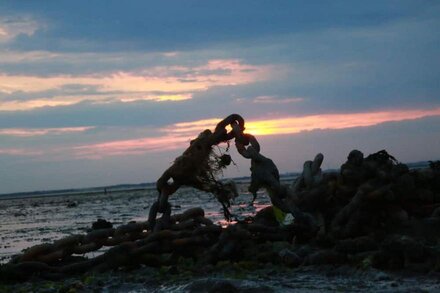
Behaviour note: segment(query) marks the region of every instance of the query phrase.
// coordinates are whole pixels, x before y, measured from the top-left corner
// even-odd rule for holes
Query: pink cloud
[[[99,159],[106,156],[133,155],[142,154],[148,152],[153,152],[164,151],[182,148],[189,144],[189,138],[185,136],[170,136],[167,135],[159,137],[145,138],[125,140],[107,142],[105,143],[94,144],[79,146],[73,148],[74,157],[80,158]]]
[[[37,150],[33,150],[17,148],[0,148],[0,155],[17,156],[37,156],[43,154],[42,152]]]
[[[253,99],[253,103],[270,104],[280,104],[295,103],[303,101],[303,98],[294,97],[288,98],[279,98],[271,96],[260,96]]]
[[[38,29],[44,26],[44,24],[38,22],[34,19],[28,16],[23,16],[16,18],[11,18],[7,16],[0,16],[0,42],[7,42],[12,40],[16,37],[22,34],[30,36],[34,34]]]
[[[0,74],[0,93],[10,94],[16,92],[28,93],[43,92],[62,88],[67,85],[73,85],[92,86],[98,93],[85,95],[80,92],[67,95],[60,95],[28,100],[0,101],[0,110],[6,111],[27,110],[47,106],[62,106],[75,104],[86,100],[97,103],[102,102],[123,101],[128,102],[142,100],[165,101],[179,101],[192,98],[192,94],[203,91],[215,86],[225,86],[246,84],[269,78],[273,68],[269,66],[259,66],[243,64],[240,60],[232,59],[212,60],[201,66],[158,66],[135,72],[115,72],[105,75],[85,75],[81,76],[61,75],[47,77],[33,76]],[[161,91],[165,94],[156,94]]]
[[[373,126],[381,123],[395,121],[400,121],[440,115],[440,107],[439,109],[423,110],[402,110],[382,111],[362,113],[348,113],[315,115],[296,117],[287,117],[271,119],[253,120],[246,121],[246,132],[259,136],[270,135],[284,135],[319,129],[342,129],[347,128]],[[82,146],[74,148],[74,152],[77,157],[98,159],[106,156],[127,155],[134,155],[149,152],[158,152],[176,149],[183,149],[187,147],[190,140],[196,137],[199,133],[205,129],[214,129],[216,124],[222,119],[219,118],[208,119],[186,122],[182,122],[167,126],[161,129],[163,136],[156,137],[117,141]]]
[[[108,142],[61,148],[41,151],[11,148],[7,149],[0,149],[0,154],[18,156],[33,156],[50,155],[52,159],[63,158],[99,159],[111,156],[139,155],[151,152],[160,152],[179,149],[183,151],[189,144],[190,140],[195,138],[204,129],[214,129],[220,118],[207,119],[173,124],[159,129],[159,136],[134,139],[110,141]],[[270,135],[285,135],[320,129],[341,129],[372,126],[386,122],[410,120],[432,116],[440,116],[440,108],[425,110],[397,110],[356,113],[327,114],[254,120],[246,121],[246,132],[259,136]],[[46,129],[39,133],[17,132],[17,136],[42,135],[44,131],[55,131]],[[83,129],[71,128],[66,128],[65,131],[79,131]]]
[[[0,135],[8,136],[25,137],[39,136],[48,135],[58,135],[70,133],[83,132],[95,128],[93,127],[65,127],[63,128],[6,128],[0,129]]]

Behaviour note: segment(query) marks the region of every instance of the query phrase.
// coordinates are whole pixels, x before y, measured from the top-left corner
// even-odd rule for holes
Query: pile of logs
[[[6,280],[26,279],[34,274],[46,278],[60,278],[68,275],[90,271],[103,271],[123,266],[128,266],[138,264],[161,265],[160,254],[169,253],[193,245],[209,245],[213,243],[221,231],[221,227],[213,224],[210,220],[204,217],[204,211],[200,208],[194,208],[171,217],[172,224],[169,230],[164,230],[156,233],[150,232],[150,226],[148,222],[133,222],[116,228],[105,228],[97,227],[85,235],[72,235],[49,244],[36,245],[25,250],[23,254],[15,256],[9,263],[0,267],[1,276]],[[82,255],[87,253],[97,251],[105,246],[110,247],[105,253],[93,258],[87,258]]]
[[[341,264],[350,264],[357,267],[373,267],[381,269],[403,269],[427,272],[440,270],[440,169],[433,163],[429,169],[410,170],[384,151],[379,152],[364,158],[361,152],[352,150],[339,172],[329,173],[311,172],[307,167],[294,186],[294,204],[302,213],[310,215],[314,224],[298,221],[288,224],[279,223],[271,206],[262,210],[253,217],[226,227],[221,227],[205,217],[202,208],[195,208],[171,216],[171,225],[164,230],[154,231],[148,222],[134,222],[114,228],[104,223],[95,223],[92,231],[84,235],[72,235],[49,244],[33,246],[0,267],[0,281],[15,281],[24,280],[34,276],[43,278],[56,279],[87,272],[102,272],[122,267],[135,268],[142,265],[157,267],[175,265],[183,258],[190,258],[199,266],[215,264],[220,261],[264,263],[268,262],[293,267],[304,265]],[[85,254],[99,250],[103,252],[95,257],[86,257]],[[317,160],[322,162],[323,158],[319,156]]]

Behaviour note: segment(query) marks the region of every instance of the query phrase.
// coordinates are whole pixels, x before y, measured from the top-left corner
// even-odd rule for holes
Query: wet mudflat
[[[261,292],[407,292],[440,292],[440,276],[433,274],[428,275],[398,272],[384,272],[372,269],[361,270],[346,266],[312,266],[293,269],[268,264],[258,267],[249,267],[249,264],[239,263],[234,264],[226,263],[220,263],[215,266],[203,269],[166,267],[160,269],[147,267],[96,274],[86,274],[80,277],[67,279],[60,281],[50,281],[38,279],[32,280],[23,283],[0,285],[0,292],[250,292],[254,293]]]
[[[209,292],[272,292],[287,291],[316,292],[440,292],[440,277],[435,274],[426,275],[414,273],[384,272],[368,268],[363,269],[346,266],[312,266],[296,268],[249,262],[220,262],[212,266],[197,267],[190,263],[158,268],[144,267],[131,268],[98,274],[87,274],[59,281],[53,281],[34,279],[21,283],[0,285],[0,292]],[[157,199],[155,190],[130,191],[106,194],[88,194],[68,196],[4,200],[0,201],[0,230],[1,244],[0,251],[3,263],[23,249],[40,243],[53,241],[75,233],[84,233],[96,219],[106,219],[116,226],[133,221],[146,221],[150,205]],[[221,206],[213,196],[191,189],[182,189],[170,199],[175,214],[196,206],[204,207],[206,217],[224,224]],[[241,218],[252,215],[269,204],[268,197],[263,193],[259,195],[254,206],[248,205],[252,197],[244,191],[246,186],[239,186],[241,193],[231,211]],[[99,251],[91,254],[98,254],[103,252]]]
[[[151,205],[157,198],[157,192],[153,190],[138,190],[136,191],[124,191],[111,193],[87,194],[64,196],[56,196],[32,198],[23,198],[0,200],[0,263],[6,263],[11,256],[18,253],[24,249],[40,243],[51,242],[69,235],[85,233],[97,219],[104,219],[111,222],[115,227],[133,221],[146,221],[148,217],[148,212]],[[174,214],[193,207],[203,207],[207,217],[216,222],[225,224],[220,204],[212,195],[189,188],[181,188],[170,200]],[[270,203],[268,197],[261,194],[253,206],[248,205],[252,197],[244,191],[245,186],[239,186],[243,194],[232,207],[233,213],[242,218],[253,214]]]

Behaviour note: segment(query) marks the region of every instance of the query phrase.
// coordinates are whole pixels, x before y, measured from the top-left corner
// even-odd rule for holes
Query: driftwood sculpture
[[[135,268],[142,266],[179,268],[182,259],[192,259],[194,271],[206,271],[220,261],[251,263],[264,266],[268,263],[292,267],[312,265],[349,265],[359,268],[371,267],[387,270],[402,269],[419,272],[440,273],[440,170],[434,166],[418,170],[409,170],[407,166],[399,163],[383,150],[365,158],[361,152],[353,150],[339,172],[321,172],[322,155],[318,154],[313,161],[306,161],[301,176],[290,187],[280,184],[276,167],[271,160],[260,154],[258,142],[251,135],[233,131],[222,138],[234,137],[240,153],[251,160],[252,180],[250,189],[255,192],[260,188],[266,188],[275,206],[282,210],[294,210],[295,221],[287,225],[279,223],[272,206],[264,208],[254,216],[222,228],[205,217],[202,208],[194,208],[169,217],[169,225],[155,229],[152,222],[133,222],[114,228],[109,223],[95,222],[87,234],[71,235],[53,242],[34,246],[13,257],[8,264],[0,264],[0,282],[18,282],[36,277],[54,280],[80,274],[100,272],[122,268]],[[233,129],[243,129],[238,120],[233,117]],[[165,187],[189,181],[163,182]],[[317,226],[307,224],[310,218]],[[173,173],[165,173],[165,178]]]
[[[213,146],[234,139],[237,150],[244,157],[251,160],[251,182],[249,190],[254,196],[254,200],[259,189],[264,188],[268,191],[272,204],[286,213],[290,213],[299,221],[312,222],[310,216],[296,208],[293,193],[290,187],[281,185],[279,181],[279,172],[273,161],[260,153],[260,146],[256,138],[252,134],[244,133],[245,127],[245,121],[239,114],[232,114],[217,124],[214,133],[207,128],[195,139],[191,141],[190,145],[181,156],[175,159],[173,165],[164,172],[157,182],[158,200],[150,207],[149,221],[152,225],[156,226],[156,217],[158,213],[162,213],[162,217],[158,221],[156,231],[168,226],[171,213],[171,207],[168,201],[169,196],[175,192],[183,185],[191,187],[214,194],[223,207],[225,218],[230,221],[231,214],[228,209],[230,205],[229,199],[234,197],[236,191],[234,184],[225,184],[216,179],[216,174],[231,163],[230,155],[225,154],[218,156],[213,151]],[[322,161],[322,154],[320,162],[311,164],[313,170],[318,169]],[[317,180],[316,178],[309,180],[309,175],[305,174],[303,178],[310,184],[310,180]],[[228,125],[233,129],[229,132],[225,129]]]
[[[236,138],[235,141],[236,147],[239,153],[244,157],[251,160],[251,182],[248,190],[253,194],[253,201],[255,200],[257,193],[260,188],[265,188],[267,191],[273,205],[284,212],[292,214],[297,221],[306,221],[310,222],[310,217],[299,210],[296,206],[293,194],[288,186],[280,184],[279,172],[273,161],[260,153],[260,146],[257,140],[253,135],[243,133],[239,125],[233,123],[232,128]]]
[[[158,199],[150,209],[149,218],[150,223],[155,227],[157,213],[163,214],[159,222],[158,231],[163,226],[169,225],[169,219],[171,212],[171,207],[168,201],[169,196],[175,192],[183,185],[191,187],[214,194],[223,207],[225,218],[230,219],[230,213],[227,207],[230,205],[229,200],[235,192],[233,185],[221,183],[216,176],[220,171],[231,163],[231,159],[229,155],[225,154],[218,156],[213,151],[213,147],[223,142],[227,142],[235,137],[232,131],[228,133],[226,127],[234,123],[242,130],[244,130],[244,120],[239,114],[232,114],[217,124],[213,133],[209,128],[200,133],[197,138],[191,141],[189,146],[182,155],[176,158],[172,166],[167,169],[157,181]]]
[[[370,266],[380,269],[405,269],[420,272],[440,272],[440,162],[431,162],[430,168],[411,170],[383,150],[366,157],[358,150],[352,151],[338,172],[321,172],[321,166],[325,156],[317,154],[313,161],[306,161],[301,175],[290,186],[281,184],[278,170],[273,161],[260,153],[260,145],[253,135],[245,133],[245,121],[240,115],[233,114],[221,121],[213,132],[208,129],[202,132],[162,175],[157,182],[158,198],[151,208],[148,221],[131,223],[114,228],[104,223],[94,223],[90,232],[84,235],[72,235],[54,242],[32,246],[13,258],[9,263],[0,266],[0,282],[18,282],[36,276],[49,279],[57,279],[88,272],[100,272],[124,267],[151,266],[178,266],[180,258],[192,258],[196,263],[195,267],[202,267],[222,261],[237,261],[280,264],[292,267],[308,265],[335,264],[350,264],[361,268]],[[223,228],[205,217],[202,208],[193,208],[181,214],[171,215],[171,208],[167,198],[183,185],[213,193],[223,206],[226,218],[231,217],[228,209],[230,198],[236,195],[234,185],[219,181],[215,175],[232,162],[228,154],[214,154],[213,147],[223,142],[228,142],[233,139],[239,153],[251,161],[251,183],[248,190],[255,195],[260,188],[266,189],[273,205],[263,209],[254,216]],[[294,221],[287,224],[280,222],[275,213],[276,209],[294,216]],[[85,253],[98,251],[104,247],[112,247],[97,256],[88,257]],[[162,213],[162,217],[156,221],[157,213]],[[230,124],[232,131],[225,130]]]

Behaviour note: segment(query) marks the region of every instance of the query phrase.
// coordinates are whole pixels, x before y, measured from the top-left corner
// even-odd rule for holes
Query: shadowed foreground
[[[435,162],[429,169],[411,170],[383,151],[364,158],[353,151],[339,173],[323,173],[321,179],[314,184],[300,188],[296,205],[301,212],[312,214],[315,223],[280,223],[279,215],[270,205],[253,216],[223,228],[205,217],[203,209],[195,207],[182,213],[171,216],[171,225],[168,229],[153,232],[148,222],[134,222],[114,228],[110,223],[102,220],[93,223],[93,230],[84,235],[73,235],[51,243],[33,246],[0,267],[2,282],[16,282],[43,279],[53,280],[71,278],[83,279],[92,276],[108,276],[108,272],[119,270],[130,271],[136,276],[136,271],[152,267],[160,282],[159,274],[172,274],[177,281],[188,273],[200,277],[204,271],[213,275],[220,274],[223,278],[231,272],[247,275],[265,275],[264,271],[268,268],[282,279],[291,273],[310,272],[304,269],[319,266],[329,275],[328,266],[340,268],[338,274],[346,275],[367,273],[372,269],[436,275],[440,269],[440,170]],[[83,257],[84,253],[99,250],[103,245],[112,247],[101,255],[90,258]],[[296,183],[306,177],[304,173]],[[237,285],[226,283],[217,286]],[[436,285],[427,280],[426,284]]]

